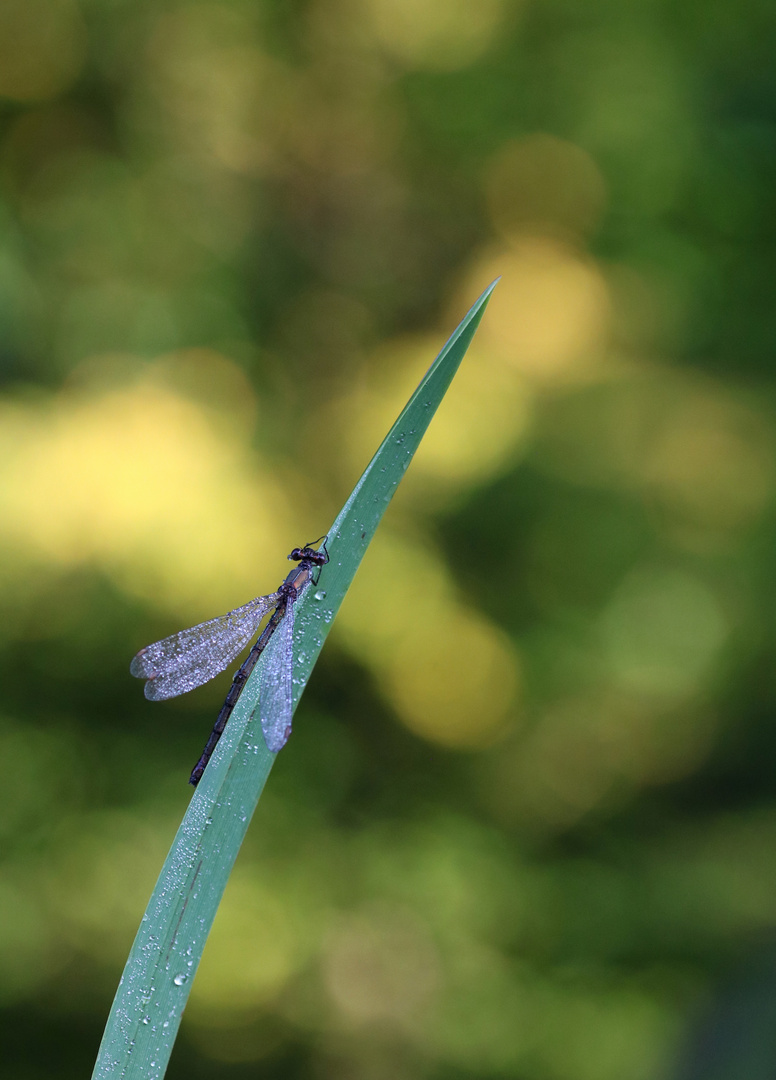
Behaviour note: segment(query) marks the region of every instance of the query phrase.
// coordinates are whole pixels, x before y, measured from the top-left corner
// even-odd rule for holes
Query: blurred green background
[[[776,415],[774,357],[776,338],[776,8],[763,2],[334,0],[199,3],[0,0],[0,739],[2,758],[0,969],[3,1075],[14,1080],[88,1076],[126,952],[191,791],[186,782],[230,678],[167,704],[148,704],[127,666],[139,646],[277,587],[291,547],[322,534],[432,358],[483,287],[503,274],[471,350],[366,558],[297,715],[294,738],[277,762],[212,933],[170,1067],[169,1078],[361,1080],[681,1080],[776,1077],[776,675]]]

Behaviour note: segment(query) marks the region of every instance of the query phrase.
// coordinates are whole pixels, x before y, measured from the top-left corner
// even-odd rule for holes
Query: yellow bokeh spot
[[[377,540],[340,613],[338,627],[350,650],[374,671],[386,695],[406,726],[422,737],[448,747],[477,748],[500,737],[512,721],[519,684],[519,660],[509,639],[479,614],[460,605],[453,588],[435,554],[384,532]]]
[[[538,384],[583,381],[598,373],[604,364],[611,317],[609,293],[604,279],[594,262],[556,240],[541,236],[517,235],[509,248],[485,253],[468,276],[467,289],[473,291],[484,282],[501,275],[480,328],[481,345],[493,348],[522,374]]]
[[[428,741],[455,748],[477,748],[487,745],[504,734],[509,724],[519,677],[516,655],[507,638],[474,612],[451,610],[428,613],[428,619],[416,611],[410,620],[405,636],[392,658],[385,680],[393,703],[405,725]]]
[[[517,370],[494,352],[480,348],[476,340],[464,359],[417,452],[407,478],[408,489],[439,501],[446,493],[489,479],[510,465],[520,453],[530,427],[533,394]],[[334,402],[322,421],[328,426],[336,425],[348,441],[347,475],[365,466],[374,451],[375,439],[388,431],[396,416],[396,401],[404,400],[439,349],[439,337],[431,335],[391,341],[372,357],[370,368],[378,373],[369,383],[357,383],[348,394]]]
[[[452,584],[434,551],[391,532],[384,526],[373,540],[361,570],[356,576],[337,619],[337,632],[343,635],[354,652],[365,657],[385,656],[401,639],[410,614],[414,612],[421,598],[427,609],[437,608],[453,595]]]
[[[4,402],[0,419],[0,539],[26,557],[64,568],[83,563],[95,563],[130,592],[193,616],[243,601],[275,583],[257,580],[257,568],[291,513],[283,489],[257,468],[249,445],[251,401],[236,410],[237,423],[229,423],[229,399],[212,394],[207,403],[171,387],[163,376],[174,362],[167,357],[159,370],[151,367],[144,377],[112,387],[78,387],[46,400]],[[190,380],[201,383],[209,362],[222,382],[230,362],[199,351],[191,357]],[[251,395],[241,375],[234,371],[231,385]],[[174,381],[184,380],[179,363]]]
[[[243,1009],[262,1004],[273,998],[307,956],[307,937],[299,934],[296,924],[298,916],[285,897],[245,876],[236,875],[236,880],[230,881],[228,903],[223,905],[213,926],[210,943],[199,969],[191,1004],[194,1020],[200,1011],[207,1016],[214,1010],[228,1013],[232,1008]],[[181,976],[192,977],[182,964]]]
[[[423,4],[414,0],[369,0],[369,9],[372,15],[374,31],[381,46],[396,59],[409,68],[437,70],[455,70],[473,63],[490,47],[502,23],[505,7],[504,0],[479,0],[475,5],[463,0],[424,0]]]
[[[158,19],[147,52],[147,78],[162,110],[170,117],[169,137],[197,156],[209,156],[226,168],[251,175],[262,172],[273,158],[273,129],[293,92],[281,65],[261,50],[256,39],[255,22],[247,8],[232,5],[194,4],[181,6]]]

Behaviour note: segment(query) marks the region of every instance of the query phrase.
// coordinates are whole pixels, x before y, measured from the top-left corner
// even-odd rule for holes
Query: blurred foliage
[[[236,1080],[247,1076],[559,1080],[774,1077],[776,870],[776,632],[776,409],[774,404],[776,115],[775,8],[752,0],[684,4],[418,0],[187,3],[2,0],[0,8],[0,743],[4,757],[0,963],[4,1074],[14,1080],[87,1074],[127,950],[190,791],[185,783],[229,678],[167,705],[148,705],[127,670],[140,645],[277,587],[288,549],[322,533],[436,350],[489,280],[503,274],[475,343],[348,597],[257,815],[204,958],[168,1076]]]

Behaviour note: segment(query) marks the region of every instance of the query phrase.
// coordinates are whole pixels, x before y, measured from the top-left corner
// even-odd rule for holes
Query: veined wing
[[[258,597],[247,604],[224,615],[179,632],[140,650],[131,663],[129,672],[136,677],[148,679],[144,691],[146,698],[156,700],[171,698],[192,690],[213,678],[227,667],[233,658],[241,651],[256,632],[264,615],[279,602],[279,593],[273,593],[266,596]]]
[[[287,742],[291,732],[292,710],[293,644],[295,602],[289,602],[279,626],[275,632],[272,653],[265,656],[265,663],[260,675],[259,700],[258,704],[262,729],[267,747],[273,753],[279,752]]]

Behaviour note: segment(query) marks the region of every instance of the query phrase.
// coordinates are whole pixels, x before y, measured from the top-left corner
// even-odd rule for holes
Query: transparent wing
[[[267,747],[273,753],[277,753],[286,744],[291,732],[292,710],[293,644],[295,603],[291,602],[287,605],[285,613],[273,637],[272,650],[265,658],[265,664],[261,673],[259,692],[259,706],[262,729]]]
[[[144,691],[146,698],[153,700],[162,700],[183,694],[208,681],[227,667],[233,658],[241,651],[256,632],[264,615],[278,603],[279,595],[275,593],[256,598],[247,604],[224,615],[179,632],[140,650],[131,663],[129,672],[136,677],[148,679]]]

